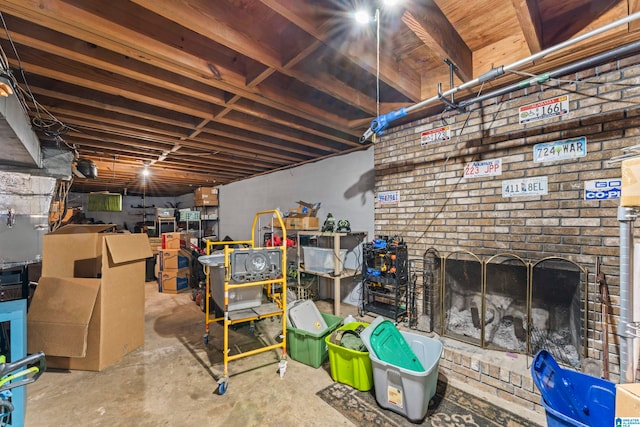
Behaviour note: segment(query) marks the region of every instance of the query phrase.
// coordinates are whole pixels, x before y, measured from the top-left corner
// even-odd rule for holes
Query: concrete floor
[[[278,373],[279,349],[230,362],[229,367],[230,378],[227,392],[223,395],[216,394],[216,379],[222,372],[222,327],[212,323],[208,349],[203,344],[204,314],[187,293],[175,295],[157,293],[156,282],[147,282],[146,287],[145,344],[102,372],[66,371],[48,371],[36,382],[27,387],[26,427],[57,426],[246,426],[354,426],[351,422],[314,394],[332,383],[328,365],[317,369],[290,359],[283,380]],[[244,351],[256,347],[256,337],[272,342],[280,327],[278,321],[272,322],[268,319],[257,323],[255,337],[244,326],[230,332],[230,342]],[[342,315],[357,314],[356,306],[342,305]],[[317,304],[322,312],[333,312],[330,303],[321,300]],[[493,396],[490,401],[506,408],[513,406],[508,402],[497,402]],[[540,421],[540,414],[530,413],[531,418]],[[522,416],[528,416],[522,410],[513,408]],[[374,318],[367,316],[362,321],[370,322]]]

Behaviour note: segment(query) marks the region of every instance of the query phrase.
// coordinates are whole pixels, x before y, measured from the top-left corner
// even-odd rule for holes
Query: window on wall
[[[112,193],[90,193],[88,199],[88,211],[101,212],[122,212],[122,197],[120,194]]]

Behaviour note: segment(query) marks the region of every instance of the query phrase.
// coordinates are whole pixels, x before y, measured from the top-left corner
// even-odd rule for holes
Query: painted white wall
[[[220,239],[228,235],[235,240],[247,240],[252,238],[251,229],[255,213],[261,211],[279,209],[283,213],[298,206],[298,201],[321,204],[318,215],[321,226],[329,211],[337,219],[349,219],[352,231],[365,231],[370,241],[374,235],[374,188],[375,180],[373,146],[370,149],[335,157],[283,171],[276,172],[226,185],[220,187]],[[345,268],[361,268],[362,256],[360,241],[350,238],[342,243],[350,246],[345,261]],[[357,306],[360,296],[360,286],[352,281],[342,280],[341,301]],[[321,298],[331,297],[332,287],[323,285],[318,288]],[[328,279],[322,279],[323,284]]]
[[[335,157],[283,171],[276,172],[225,185],[220,187],[220,237],[229,236],[236,240],[251,239],[251,226],[256,212],[265,210],[280,209],[281,213],[298,206],[297,202],[322,203],[318,215],[321,225],[329,212],[337,219],[349,219],[353,231],[366,231],[371,238],[374,231],[374,169],[373,146],[369,149]]]

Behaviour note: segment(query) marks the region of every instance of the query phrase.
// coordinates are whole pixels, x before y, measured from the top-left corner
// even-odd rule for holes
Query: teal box
[[[317,368],[321,366],[323,362],[327,360],[328,356],[328,347],[325,341],[325,337],[329,335],[341,325],[342,317],[324,313],[320,313],[327,325],[327,329],[319,333],[313,333],[295,328],[287,324],[287,352],[292,359]]]

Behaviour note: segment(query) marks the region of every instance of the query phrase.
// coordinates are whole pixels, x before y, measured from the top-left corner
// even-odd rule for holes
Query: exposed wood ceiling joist
[[[113,0],[107,8],[102,0],[2,0],[0,8],[8,32],[0,31],[0,44],[19,87],[36,98],[27,102],[42,144],[72,148],[79,156],[95,160],[101,172],[98,179],[74,181],[75,191],[144,191],[150,195],[181,195],[200,185],[223,184],[365,148],[357,140],[376,115],[412,105],[436,94],[439,82],[448,90],[450,75],[447,60],[456,65],[455,85],[472,80],[493,67],[513,62],[640,10],[640,0],[404,0],[398,10],[379,9],[380,40],[376,41],[376,25],[356,27],[352,18],[353,2],[340,0]],[[633,22],[523,67],[522,72],[540,73],[639,39],[640,22]],[[141,188],[139,171],[145,163],[151,166],[154,183]],[[493,89],[520,80],[521,76],[509,73],[491,82]],[[409,121],[442,109],[444,105],[407,116]],[[469,89],[458,97],[471,97],[475,91]]]

